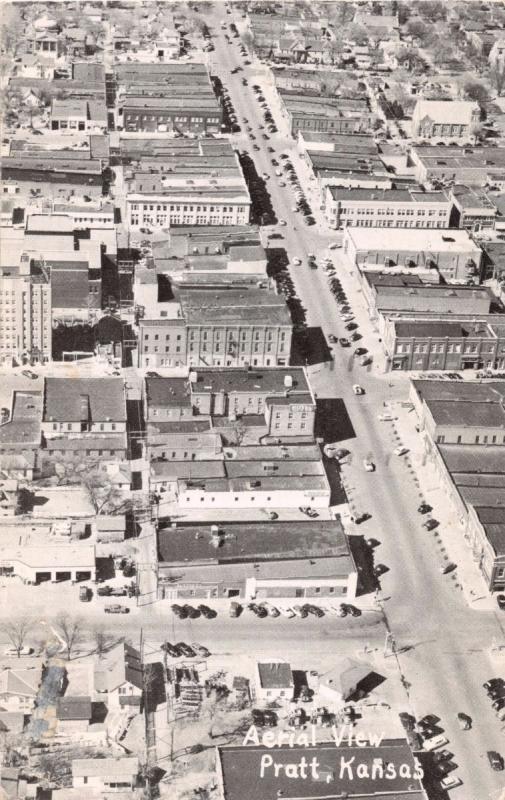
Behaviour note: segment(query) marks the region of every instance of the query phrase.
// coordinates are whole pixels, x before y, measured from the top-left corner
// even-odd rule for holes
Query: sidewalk
[[[460,521],[457,514],[440,482],[432,460],[425,452],[422,437],[415,429],[418,419],[416,413],[398,402],[392,402],[391,409],[395,418],[392,423],[384,423],[392,425],[397,445],[401,444],[410,449],[405,457],[413,474],[413,479],[419,486],[420,495],[433,509],[430,515],[440,523],[436,529],[425,534],[432,538],[441,565],[452,561],[457,565],[457,569],[446,577],[454,582],[455,587],[462,592],[468,605],[485,610],[496,610],[496,599],[491,595],[473,558],[470,546],[464,536],[464,525]]]

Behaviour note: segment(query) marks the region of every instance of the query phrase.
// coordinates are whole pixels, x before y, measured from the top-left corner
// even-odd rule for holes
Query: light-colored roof
[[[351,226],[346,229],[346,234],[354,243],[358,250],[377,251],[400,251],[404,250],[424,252],[428,254],[442,252],[464,253],[468,252],[481,253],[480,248],[471,238],[466,230],[412,229],[395,228],[394,230],[383,228],[366,228]]]
[[[110,778],[126,776],[136,776],[139,769],[139,762],[137,757],[129,757],[119,758],[104,758],[74,759],[72,762],[72,774],[74,778],[79,777],[99,777]]]
[[[475,114],[479,112],[479,107],[477,103],[472,101],[432,100],[419,99],[414,112],[414,117],[418,119],[422,119],[427,116],[437,123],[462,124],[470,124],[473,120]]]

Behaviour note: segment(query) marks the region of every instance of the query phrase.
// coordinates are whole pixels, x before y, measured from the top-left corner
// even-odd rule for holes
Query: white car
[[[301,265],[302,263],[301,259],[297,258],[293,258],[292,261],[293,264],[297,266]]]
[[[448,744],[448,740],[443,734],[439,734],[432,737],[425,739],[423,743],[423,749],[428,751],[432,751],[444,746]]]
[[[281,615],[288,618],[292,618],[296,616],[295,612],[290,608],[284,608],[280,606],[279,605],[278,609]]]
[[[378,415],[378,417],[377,417],[379,421],[393,421],[394,418],[390,412],[386,412]]]
[[[457,775],[451,774],[443,778],[440,783],[441,788],[445,789],[445,790],[449,789],[454,788],[462,784],[462,780]]]
[[[344,609],[340,606],[326,606],[325,611],[330,614],[333,615],[340,617],[345,617],[346,615],[345,609]]]
[[[282,171],[278,169],[275,170],[275,174],[278,178],[279,177],[282,175]]]
[[[403,446],[399,446],[394,449],[393,453],[397,456],[402,456],[408,453],[408,448],[407,448]]]
[[[361,395],[365,394],[365,392],[363,388],[360,385],[356,384],[352,387],[355,395]]]
[[[284,219],[280,219],[278,223],[281,226],[286,226],[287,224],[285,220]]]
[[[18,653],[16,648],[12,646],[5,648],[4,655],[8,656],[17,657]],[[19,656],[29,656],[33,654],[33,648],[28,647],[24,647],[20,649]]]
[[[374,463],[370,460],[364,458],[363,463],[363,464],[365,471],[370,472],[374,472],[376,468]]]

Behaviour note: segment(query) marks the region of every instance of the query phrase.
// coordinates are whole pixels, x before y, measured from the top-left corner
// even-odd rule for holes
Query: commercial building
[[[54,583],[66,580],[74,582],[86,580],[95,580],[96,574],[95,549],[94,545],[79,541],[68,542],[57,537],[44,535],[41,527],[37,529],[35,534],[25,526],[2,524],[2,541],[0,545],[0,574],[17,576],[26,583],[36,585],[42,582],[49,581]]]
[[[251,458],[251,445],[227,456],[232,451],[225,451],[225,460],[181,462],[159,460],[151,462],[151,486],[162,495],[165,502],[175,504],[189,512],[196,509],[230,508],[252,510],[256,509],[297,508],[304,506],[319,508],[329,508],[332,493],[318,449],[310,445],[294,447],[292,456],[284,444],[273,452],[256,454],[256,458]],[[230,435],[231,442],[234,431]]]
[[[294,682],[292,670],[290,664],[284,661],[272,661],[264,662],[256,661],[255,686],[255,699],[260,702],[274,702],[280,700],[291,700],[294,692]]]
[[[362,746],[341,744],[337,747],[333,741],[323,742],[313,747],[280,745],[272,749],[262,745],[231,745],[217,748],[217,770],[220,800],[270,800],[275,797],[296,798],[300,800],[328,800],[339,797],[345,797],[351,800],[362,798],[381,800],[389,795],[396,800],[427,800],[428,796],[421,781],[422,770],[405,739],[384,739],[379,746],[367,743]],[[297,769],[294,776],[291,768],[300,764],[303,757],[308,767],[304,770]],[[314,770],[308,765],[315,764]]]
[[[186,525],[158,531],[158,595],[160,599],[193,598],[240,598],[245,600],[275,598],[354,598],[357,585],[357,572],[347,540],[339,520],[317,522],[271,522],[233,523],[222,525]]]
[[[313,439],[315,423],[316,402],[305,373],[300,367],[255,370],[239,369],[202,369],[190,371],[188,379],[180,378],[145,378],[146,417],[148,425],[191,419],[196,415],[199,421],[211,420],[214,428],[219,427],[221,418],[226,418],[232,423],[252,417],[265,429],[263,439],[265,443],[286,438],[300,437],[305,441]]]
[[[487,192],[482,189],[456,185],[451,188],[449,197],[453,205],[453,221],[456,227],[464,228],[473,232],[478,232],[482,230],[494,230],[498,214],[497,206]]]
[[[416,104],[412,119],[412,135],[419,139],[435,139],[439,142],[466,141],[470,142],[474,140],[475,129],[480,119],[480,109],[478,103],[470,101],[434,100],[419,99]]]
[[[220,290],[180,289],[176,316],[167,317],[174,305],[166,309],[167,318],[140,318],[139,323],[139,366],[149,367],[162,366],[218,367],[251,366],[285,366],[289,364],[292,332],[291,318],[284,297],[273,292],[255,288],[239,289]]]
[[[28,363],[44,363],[52,359],[52,318],[51,314],[52,298],[49,272],[41,266],[32,265],[28,254],[23,254],[18,263],[8,267],[5,261],[4,266],[0,267],[0,365],[12,365]]]
[[[441,317],[422,315],[410,319],[406,313],[398,319],[391,317],[386,319],[383,332],[383,343],[392,369],[413,370],[457,370],[505,367],[505,324],[492,324],[490,315],[479,320],[474,318],[458,319],[452,313]]]
[[[50,119],[51,131],[107,131],[107,110],[104,97],[101,101],[70,98],[60,99],[55,98],[52,102]]]
[[[433,467],[462,527],[462,534],[470,547],[474,561],[481,572],[489,591],[502,591],[505,587],[505,511],[502,500],[505,483],[504,451],[505,445],[505,414],[502,403],[505,392],[504,381],[465,382],[456,386],[450,382],[424,381],[412,381],[411,398],[418,416],[426,450],[433,463]]]
[[[143,168],[126,174],[126,219],[131,231],[142,227],[155,228],[182,225],[186,226],[243,225],[249,222],[250,198],[237,156],[228,141],[203,139],[199,140],[171,140],[169,150],[160,165],[157,159],[149,172],[146,159],[142,160]]]
[[[299,131],[310,130],[320,132],[351,134],[356,133],[364,133],[370,130],[373,118],[366,99],[362,98],[343,98],[312,96],[301,94],[293,94],[280,91],[279,95],[281,99],[284,113],[288,121],[291,134],[296,137]]]
[[[468,146],[463,149],[461,147],[418,145],[412,147],[409,156],[410,163],[415,167],[415,178],[421,184],[437,182],[453,182],[467,186],[483,187],[487,185],[498,185],[500,189],[505,177],[505,148],[490,146],[472,147]]]
[[[220,133],[222,122],[222,109],[214,93],[207,67],[203,64],[193,63],[164,64],[160,63],[130,63],[115,66],[115,76],[118,88],[117,113],[118,124],[127,132],[171,132],[204,135]]]
[[[95,440],[117,440],[124,444],[126,440],[126,399],[123,378],[102,377],[98,378],[46,378],[45,383],[44,406],[42,424],[42,433],[47,440],[59,437]]]
[[[404,274],[394,274],[363,271],[361,275],[361,285],[372,317],[394,317],[420,314],[437,316],[449,314],[456,318],[460,315],[489,315],[493,296],[490,289],[484,286],[457,284],[446,284],[442,282],[424,282],[418,275]]]
[[[344,235],[344,251],[353,263],[365,269],[375,265],[380,265],[382,269],[399,265],[408,269],[419,267],[438,270],[446,280],[466,280],[470,277],[480,273],[482,254],[480,247],[473,241],[466,230],[447,230],[395,229],[393,236],[390,231],[379,228],[366,229],[355,227],[346,227]]]
[[[444,192],[426,192],[407,189],[388,189],[382,190],[347,188],[327,186],[325,197],[325,213],[329,225],[337,230],[348,226],[365,227],[422,228],[449,228],[452,203]]]

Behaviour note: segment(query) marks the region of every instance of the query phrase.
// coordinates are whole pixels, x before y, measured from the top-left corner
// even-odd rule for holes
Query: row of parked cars
[[[246,607],[259,618],[272,617],[276,618],[282,616],[289,618],[299,617],[300,618],[306,618],[310,615],[320,618],[327,614],[341,617],[345,617],[349,615],[355,617],[361,616],[361,610],[350,604],[342,603],[336,606],[328,605],[324,607],[308,603],[301,605],[296,605],[289,607],[277,607],[267,602],[258,603],[251,603]],[[232,615],[237,616],[241,613],[242,607],[240,607],[240,612]],[[241,604],[235,603],[235,607]]]
[[[283,160],[282,169],[276,169],[276,175],[281,178],[283,169],[286,178],[289,182],[294,192],[296,202],[292,209],[295,212],[299,212],[303,215],[305,223],[309,226],[315,225],[315,220],[310,206],[303,190],[295,169],[291,160],[287,153],[283,153],[278,157]],[[279,184],[281,187],[286,185],[284,181],[280,179]],[[272,164],[276,167],[279,163],[272,159]]]
[[[188,658],[196,658],[194,657],[208,658],[211,654],[209,650],[201,644],[193,642],[190,646],[187,643],[181,642],[173,644],[166,640],[161,646],[161,650],[165,652],[169,656],[173,658],[179,658],[183,657]]]
[[[195,619],[201,617],[208,619],[212,619],[217,616],[217,612],[213,609],[203,604],[198,605],[196,608],[188,604],[181,606],[177,604],[173,604],[171,607],[172,613],[181,619]]]

